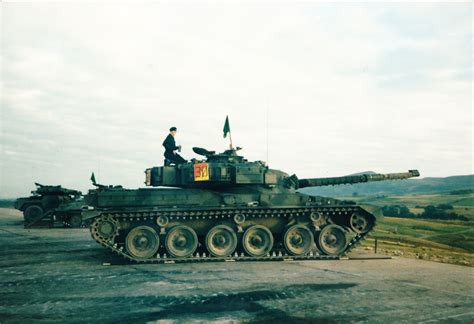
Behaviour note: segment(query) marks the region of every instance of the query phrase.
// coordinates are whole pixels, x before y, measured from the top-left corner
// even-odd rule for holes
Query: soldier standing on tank
[[[165,165],[169,165],[169,163],[173,163],[178,164],[188,162],[176,152],[181,150],[181,146],[176,146],[176,143],[174,137],[175,137],[177,132],[177,128],[175,127],[171,127],[169,131],[171,131],[170,132],[166,138],[163,143],[164,148],[165,146],[165,151],[164,155],[166,160],[165,161]]]

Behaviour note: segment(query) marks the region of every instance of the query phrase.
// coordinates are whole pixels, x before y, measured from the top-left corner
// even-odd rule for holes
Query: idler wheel
[[[181,225],[177,225],[172,228],[168,233],[165,240],[165,244],[167,252],[173,257],[182,258],[188,257],[192,255],[195,251],[198,245],[198,239],[196,234],[194,230],[187,226]]]
[[[105,240],[105,241],[113,239],[117,234],[118,236],[118,231],[119,225],[117,220],[109,216],[103,216],[93,221],[91,225],[91,233],[93,238],[98,241],[101,240]]]
[[[318,241],[318,245],[322,252],[327,255],[332,255],[334,256],[342,254],[346,247],[348,242],[346,236],[346,231],[341,227],[337,225],[328,225],[323,228],[319,234]]]
[[[270,252],[273,246],[273,235],[267,227],[260,225],[254,225],[246,230],[243,236],[242,242],[244,250],[250,255],[256,257],[263,256]]]
[[[148,226],[139,226],[132,229],[127,235],[125,242],[125,246],[128,253],[132,256],[136,258],[143,259],[147,259],[152,257],[158,250],[160,243],[159,237],[155,230]]]
[[[312,233],[306,226],[302,225],[294,225],[287,230],[284,236],[284,244],[287,251],[291,254],[297,256],[302,255],[306,255],[311,249],[313,243],[314,237]]]
[[[362,214],[356,212],[351,215],[350,220],[350,226],[353,231],[359,234],[365,233],[369,231],[372,228],[373,222],[369,217],[368,215]]]
[[[217,257],[223,257],[231,255],[235,251],[237,244],[237,236],[234,230],[228,226],[224,225],[219,225],[214,227],[207,233],[205,241],[207,249],[211,254]]]
[[[31,205],[24,210],[23,215],[24,213],[24,218],[26,222],[26,224],[30,223],[36,219],[40,218],[43,214],[44,212],[42,208],[40,206],[36,205]]]

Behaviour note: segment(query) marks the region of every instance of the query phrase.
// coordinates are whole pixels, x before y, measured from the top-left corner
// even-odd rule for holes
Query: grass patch
[[[382,221],[378,222],[376,230],[370,235],[371,239],[365,241],[364,245],[367,247],[373,246],[375,238],[377,239],[379,248],[385,253],[410,256],[443,262],[461,264],[474,266],[474,228],[471,222],[453,221],[426,220],[386,217]]]
[[[441,245],[457,249],[464,252],[474,253],[474,228],[470,222],[453,222],[447,221],[425,220],[410,219],[386,217],[378,226],[379,231],[376,231],[373,235],[374,237],[386,240],[406,242],[416,245],[437,246]]]
[[[452,202],[453,205],[460,206],[470,206],[474,207],[474,198],[468,197],[470,198],[465,198],[458,200]]]

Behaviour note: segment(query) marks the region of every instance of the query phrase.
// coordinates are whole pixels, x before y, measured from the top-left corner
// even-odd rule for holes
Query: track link
[[[128,210],[114,210],[103,211],[99,217],[103,216],[124,221],[141,223],[150,221],[156,224],[157,217],[166,216],[172,221],[207,220],[226,220],[233,219],[235,215],[244,215],[248,219],[284,217],[290,219],[296,219],[300,217],[309,217],[309,215],[317,215],[322,216],[318,220],[311,223],[316,229],[327,224],[339,224],[333,220],[343,217],[348,217],[354,212],[362,210],[357,206],[333,206],[327,207],[281,208],[253,208],[208,210],[210,209],[180,211],[170,210],[162,210],[158,211],[153,209],[137,211]],[[157,253],[153,258],[143,259],[134,257],[127,252],[123,244],[114,242],[114,238],[106,239],[99,237],[91,232],[93,238],[99,243],[127,261],[139,263],[156,263],[160,264],[167,263],[213,262],[284,261],[323,260],[336,260],[340,259],[362,242],[375,227],[375,218],[371,229],[365,233],[357,234],[349,241],[344,251],[338,255],[327,255],[311,252],[307,255],[296,256],[290,255],[279,250],[273,250],[265,256],[255,257],[246,255],[242,252],[235,252],[232,256],[222,257],[211,256],[204,253],[195,253],[192,257],[182,258],[167,257],[166,253]],[[342,225],[345,229],[350,230],[347,226]]]

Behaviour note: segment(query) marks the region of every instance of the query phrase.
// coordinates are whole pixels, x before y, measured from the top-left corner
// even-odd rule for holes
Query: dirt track
[[[118,265],[108,252],[93,241],[87,229],[23,229],[21,215],[14,211],[0,208],[0,322],[52,321],[103,321],[107,322],[172,320],[237,321],[271,320],[275,322],[347,322],[449,321],[474,322],[474,268],[409,259],[242,263],[170,264],[158,265]]]

